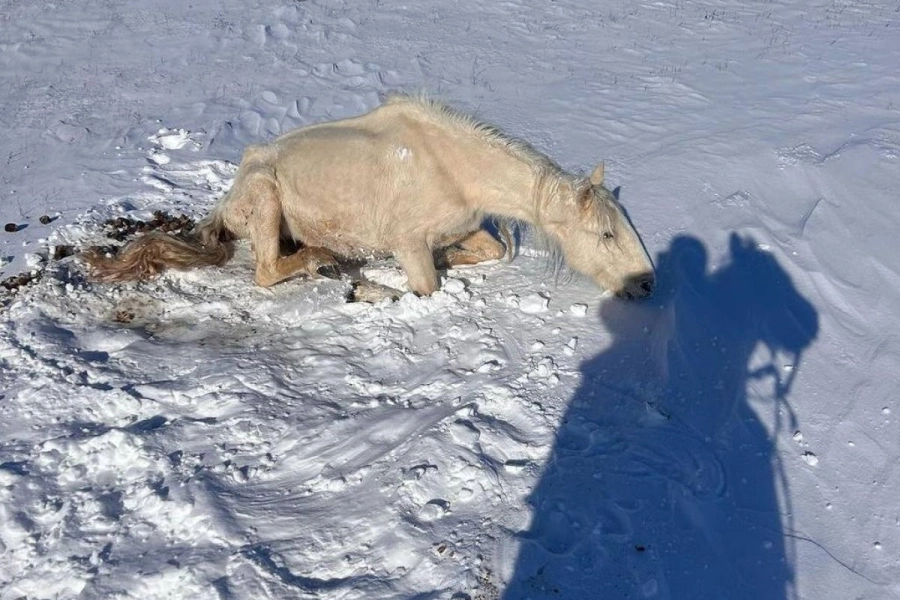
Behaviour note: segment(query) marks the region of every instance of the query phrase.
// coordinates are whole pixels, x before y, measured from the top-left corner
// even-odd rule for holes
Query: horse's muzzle
[[[655,287],[655,277],[654,273],[650,272],[630,277],[626,281],[624,286],[616,295],[625,299],[637,299],[646,298],[652,295]]]

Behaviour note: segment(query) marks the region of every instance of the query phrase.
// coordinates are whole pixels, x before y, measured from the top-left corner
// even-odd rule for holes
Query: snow
[[[5,2],[0,12],[0,220],[19,229],[0,233],[0,279],[31,271],[41,277],[3,299],[0,315],[0,600],[23,598],[768,598],[900,598],[900,485],[897,395],[900,354],[897,184],[900,173],[900,20],[895,6],[859,0],[670,2],[419,2],[318,0],[196,3]],[[249,247],[225,267],[170,274],[147,284],[99,285],[86,281],[77,258],[51,259],[55,245],[106,243],[100,223],[121,214],[146,219],[155,209],[201,217],[231,183],[242,148],[295,127],[365,112],[389,89],[429,92],[528,141],[570,170],[589,172],[600,159],[658,269],[659,289],[651,301],[625,304],[579,278],[556,274],[528,235],[516,259],[449,271],[434,297],[347,305],[348,280],[292,280],[266,290],[253,287]],[[364,267],[371,280],[402,289],[406,279],[391,260]]]

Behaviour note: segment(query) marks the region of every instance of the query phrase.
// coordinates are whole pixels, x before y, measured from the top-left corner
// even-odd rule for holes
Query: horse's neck
[[[446,157],[449,167],[455,174],[462,187],[468,205],[484,213],[534,223],[538,222],[535,188],[539,183],[536,168],[527,161],[503,148],[479,141],[464,145],[459,156],[451,152]]]
[[[574,187],[572,181],[563,174],[545,168],[533,166],[529,163],[519,162],[520,169],[510,169],[507,173],[516,173],[511,177],[503,177],[488,180],[487,185],[483,186],[481,209],[485,213],[514,219],[542,227],[549,221],[557,220],[562,211],[566,210],[568,199],[574,198]]]

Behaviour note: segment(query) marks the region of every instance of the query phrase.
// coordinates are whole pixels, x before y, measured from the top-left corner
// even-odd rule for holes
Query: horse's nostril
[[[636,278],[633,282],[635,295],[642,298],[648,297],[653,294],[655,283],[655,279],[653,275],[647,275]]]
[[[620,297],[626,299],[633,299],[646,298],[652,295],[655,285],[655,276],[651,273],[646,273],[629,278],[621,290],[616,294]]]

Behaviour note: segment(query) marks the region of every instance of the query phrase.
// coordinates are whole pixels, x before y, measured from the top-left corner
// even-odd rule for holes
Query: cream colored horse
[[[255,283],[267,287],[299,273],[314,276],[321,267],[335,264],[335,258],[394,255],[407,275],[411,291],[428,295],[439,288],[435,260],[451,266],[501,258],[507,250],[481,226],[487,216],[533,224],[561,250],[568,265],[622,297],[644,297],[653,292],[653,267],[643,245],[612,194],[604,187],[602,163],[588,179],[571,175],[528,145],[441,104],[403,95],[393,95],[379,108],[359,117],[301,128],[282,135],[270,143],[246,148],[233,187],[191,237],[181,239],[153,232],[133,242],[111,258],[94,253],[85,255],[96,279],[110,281],[148,278],[169,267],[182,269],[221,264],[231,258],[231,238],[250,239],[255,256]],[[302,250],[280,257],[278,242],[286,237],[302,243]]]

